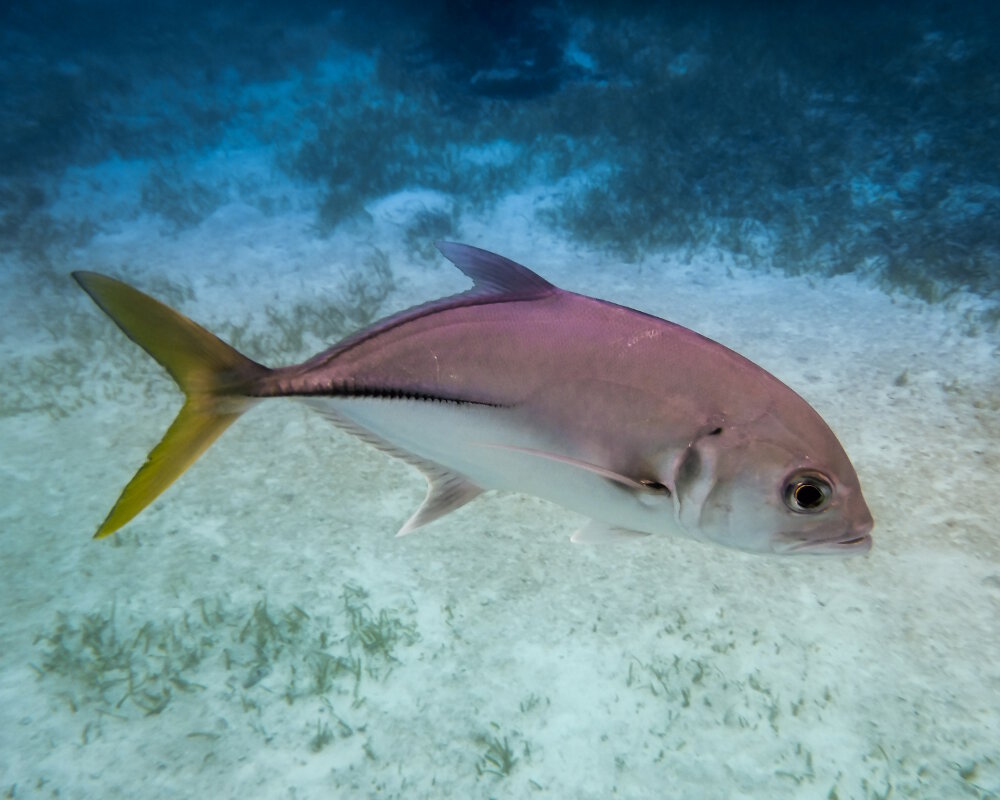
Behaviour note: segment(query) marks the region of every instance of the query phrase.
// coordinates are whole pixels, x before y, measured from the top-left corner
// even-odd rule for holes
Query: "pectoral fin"
[[[537,449],[517,446],[492,443],[477,443],[479,446],[527,454],[577,468],[600,476],[629,488],[643,496],[659,496],[670,497],[672,493],[669,487],[659,482],[651,480],[638,480],[595,464],[559,454]]]

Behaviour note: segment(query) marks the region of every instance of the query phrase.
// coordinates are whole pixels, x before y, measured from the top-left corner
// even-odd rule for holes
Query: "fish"
[[[651,536],[678,536],[758,554],[858,555],[870,551],[874,523],[852,463],[832,430],[813,407],[771,373],[725,346],[678,324],[611,302],[560,289],[526,267],[497,254],[465,244],[438,241],[437,248],[474,283],[468,290],[388,316],[300,364],[270,368],[251,360],[195,322],[124,282],[95,272],[74,271],[73,278],[122,331],[165,368],[186,396],[183,406],[96,531],[95,538],[108,536],[128,523],[166,489],[249,407],[274,398],[296,398],[348,433],[420,470],[427,480],[427,497],[396,534],[404,536],[462,507],[488,489],[536,495],[588,519],[571,537],[574,542],[622,541]]]

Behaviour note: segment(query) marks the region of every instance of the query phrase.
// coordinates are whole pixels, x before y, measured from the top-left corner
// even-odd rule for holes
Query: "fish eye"
[[[784,491],[784,501],[787,507],[793,511],[801,513],[816,513],[825,509],[832,497],[833,491],[831,483],[824,476],[811,472],[795,474],[786,484]]]

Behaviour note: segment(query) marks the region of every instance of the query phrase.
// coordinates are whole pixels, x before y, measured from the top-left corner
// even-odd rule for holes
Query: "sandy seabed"
[[[420,474],[353,439],[293,402],[278,401],[255,408],[148,511],[112,540],[96,542],[89,535],[180,405],[176,390],[70,283],[38,293],[9,269],[2,274],[10,311],[1,321],[3,355],[23,368],[7,374],[5,392],[48,397],[47,405],[0,418],[0,518],[3,522],[0,640],[0,788],[10,797],[327,797],[779,798],[996,797],[1000,792],[1000,541],[992,505],[998,472],[998,335],[976,324],[977,300],[959,297],[935,307],[878,290],[855,278],[813,279],[747,269],[721,251],[652,256],[628,265],[551,235],[529,221],[544,192],[500,203],[488,219],[463,218],[461,239],[520,260],[562,287],[619,302],[690,326],[748,355],[804,395],[838,432],[861,477],[876,522],[874,551],[860,559],[764,558],[687,541],[647,539],[618,546],[574,546],[567,541],[581,518],[528,496],[488,494],[410,538],[392,535],[423,498]],[[65,268],[126,269],[128,280],[154,293],[163,277],[189,288],[180,307],[210,328],[237,319],[266,334],[263,310],[336,297],[345,269],[380,248],[396,280],[384,312],[464,289],[466,280],[440,258],[414,257],[403,236],[411,217],[437,200],[420,192],[399,194],[369,208],[371,223],[317,240],[303,215],[270,216],[234,203],[191,230],[166,235],[141,217],[71,253]],[[23,370],[25,354],[52,352],[58,335],[76,366]],[[254,353],[267,363],[286,354]]]

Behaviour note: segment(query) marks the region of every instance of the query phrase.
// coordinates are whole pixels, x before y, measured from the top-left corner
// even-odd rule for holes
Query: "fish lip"
[[[872,549],[873,541],[869,526],[859,531],[853,531],[848,534],[821,540],[813,540],[789,541],[783,546],[779,543],[775,548],[775,552],[783,554],[835,555],[846,556],[865,555]],[[794,539],[794,534],[787,537]]]

